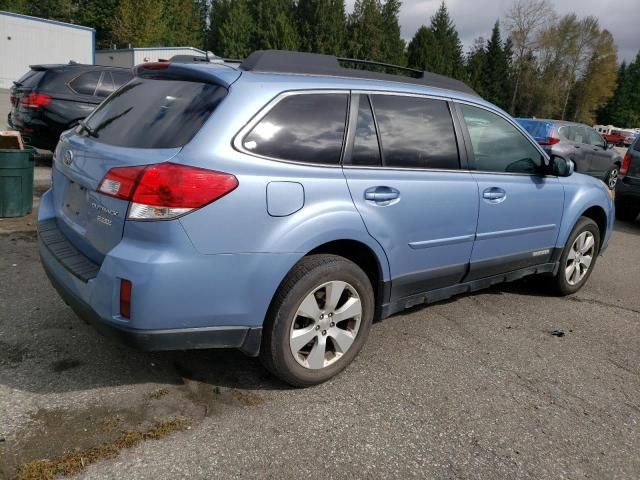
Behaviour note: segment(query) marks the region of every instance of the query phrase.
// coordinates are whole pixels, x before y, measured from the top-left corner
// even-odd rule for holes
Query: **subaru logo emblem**
[[[72,150],[67,150],[65,153],[63,158],[64,164],[68,166],[72,164],[74,155]]]

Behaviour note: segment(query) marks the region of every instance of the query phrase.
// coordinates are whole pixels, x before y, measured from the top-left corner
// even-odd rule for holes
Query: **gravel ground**
[[[192,421],[189,429],[121,451],[118,457],[90,465],[78,478],[318,478],[370,477],[391,478],[640,478],[640,282],[640,222],[618,224],[608,249],[585,288],[574,297],[547,298],[530,282],[519,282],[402,313],[374,326],[367,344],[352,366],[334,380],[312,389],[291,389],[267,375],[258,362],[236,352],[208,351],[144,354],[110,342],[80,321],[59,299],[40,268],[33,233],[0,235],[0,476],[12,479],[21,464],[112,441],[124,430],[146,430],[156,423],[183,416]]]

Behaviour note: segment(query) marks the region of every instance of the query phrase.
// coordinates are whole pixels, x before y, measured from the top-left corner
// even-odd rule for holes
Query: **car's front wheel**
[[[366,341],[371,325],[375,306],[372,285],[366,273],[354,263],[340,256],[323,254],[304,257],[289,273],[276,293],[264,326],[261,350],[261,359],[266,368],[286,382],[295,386],[309,386],[324,382],[344,369],[356,356]]]
[[[552,286],[554,293],[561,295],[568,295],[577,292],[586,282],[594,268],[600,247],[600,230],[595,221],[586,217],[580,217],[570,235],[560,258],[558,273],[553,277]]]

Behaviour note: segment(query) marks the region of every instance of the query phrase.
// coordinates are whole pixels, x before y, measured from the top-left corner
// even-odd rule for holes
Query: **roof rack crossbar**
[[[378,66],[387,68],[391,68],[397,70],[409,72],[416,74],[420,76],[424,74],[423,70],[416,69],[408,67],[392,64],[374,61],[357,59],[349,58],[338,57],[337,60],[343,63],[349,63],[361,65],[374,66]]]

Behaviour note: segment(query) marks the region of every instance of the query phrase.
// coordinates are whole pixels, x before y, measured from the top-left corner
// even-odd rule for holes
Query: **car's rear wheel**
[[[591,218],[581,217],[576,224],[567,242],[560,258],[558,273],[553,278],[551,286],[554,292],[560,295],[568,295],[577,292],[586,282],[594,268],[599,251],[600,243],[600,233],[598,225]]]
[[[366,341],[373,318],[374,308],[374,296],[371,283],[364,271],[351,261],[335,255],[322,254],[305,257],[291,270],[276,293],[263,329],[263,338],[260,357],[265,367],[284,381],[295,386],[309,386],[324,382],[344,369],[356,356]]]
[[[606,184],[610,190],[615,190],[616,185],[619,178],[619,168],[617,165],[613,165],[608,171],[606,175],[604,180]]]

